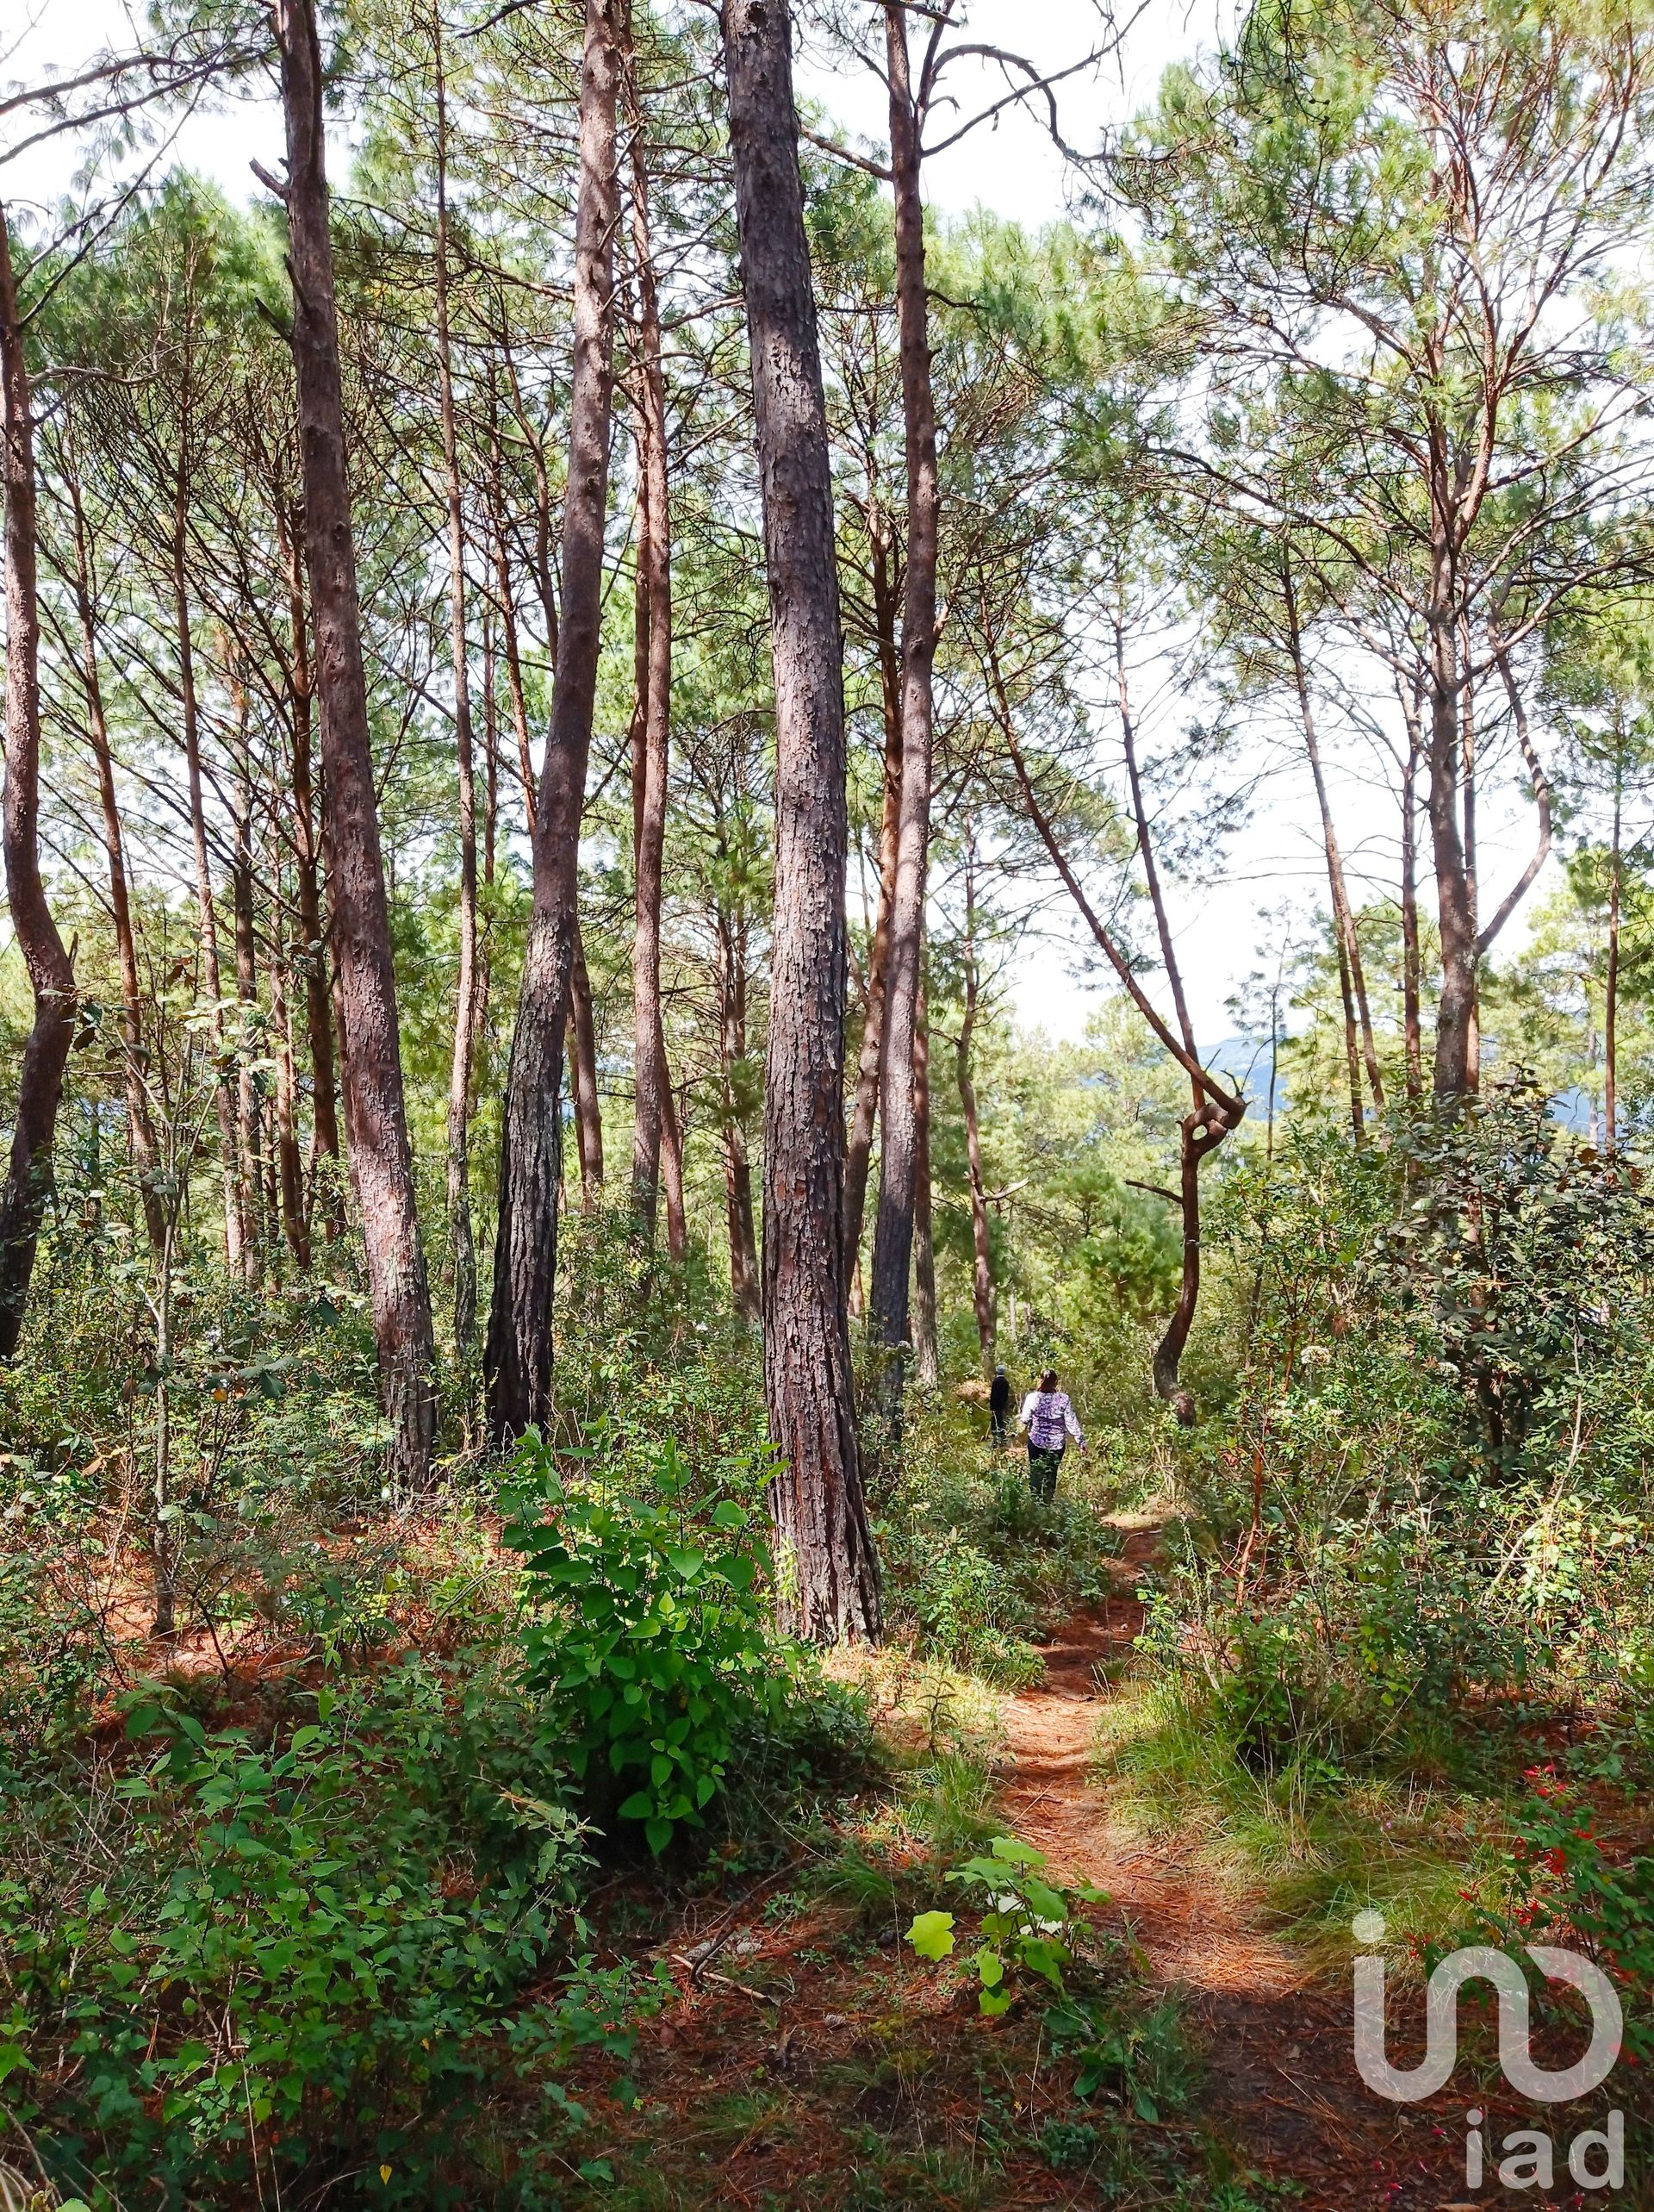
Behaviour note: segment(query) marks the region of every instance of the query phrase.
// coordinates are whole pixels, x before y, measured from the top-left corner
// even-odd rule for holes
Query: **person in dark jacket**
[[[996,1368],[989,1394],[992,1442],[995,1449],[1004,1449],[1008,1445],[1010,1436],[1010,1412],[1012,1393],[1005,1368],[1003,1365]]]

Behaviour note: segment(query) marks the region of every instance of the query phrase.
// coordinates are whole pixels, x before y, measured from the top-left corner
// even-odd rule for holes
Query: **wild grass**
[[[1119,1813],[1150,1835],[1192,1841],[1203,1865],[1220,1879],[1260,1891],[1267,1908],[1295,1941],[1328,1963],[1349,1955],[1351,1917],[1364,1908],[1383,1912],[1391,1943],[1415,1955],[1463,1928],[1476,1902],[1485,1901],[1498,1878],[1498,1849],[1506,1828],[1499,1800],[1404,1774],[1352,1774],[1308,1754],[1265,1766],[1244,1755],[1242,1728],[1199,1679],[1191,1675],[1144,1675],[1128,1679],[1103,1710],[1097,1742],[1097,1770]]]

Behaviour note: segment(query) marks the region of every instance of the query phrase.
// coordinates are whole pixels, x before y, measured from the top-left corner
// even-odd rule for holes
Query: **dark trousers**
[[[991,1430],[992,1445],[997,1448],[1004,1448],[1010,1439],[1010,1410],[1008,1406],[991,1409]]]
[[[1035,1499],[1050,1503],[1054,1498],[1060,1468],[1065,1447],[1046,1449],[1036,1448],[1030,1440],[1028,1449],[1029,1487]]]

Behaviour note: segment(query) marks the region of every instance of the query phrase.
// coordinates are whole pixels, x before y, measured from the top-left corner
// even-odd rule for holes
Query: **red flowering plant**
[[[1518,1957],[1527,1942],[1551,1940],[1587,1953],[1619,1984],[1625,2002],[1625,2062],[1654,2059],[1654,2022],[1649,2016],[1649,1995],[1654,1989],[1654,1859],[1612,1855],[1599,1831],[1591,1802],[1576,1785],[1549,1766],[1527,1770],[1527,1796],[1515,1811],[1503,1869],[1504,1910],[1482,1911],[1483,1928]]]

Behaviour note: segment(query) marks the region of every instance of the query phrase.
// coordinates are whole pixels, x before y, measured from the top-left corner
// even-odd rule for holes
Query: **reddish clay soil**
[[[1197,2178],[1208,2162],[1199,2142],[1228,2146],[1236,2171],[1284,2185],[1278,2202],[1305,2212],[1464,2212],[1502,2203],[1643,2203],[1638,2195],[1584,2197],[1566,2179],[1556,2196],[1511,2196],[1494,2181],[1472,2199],[1464,2184],[1464,2095],[1413,2109],[1388,2105],[1364,2087],[1352,2066],[1350,1984],[1317,1973],[1269,1926],[1259,1900],[1220,1881],[1188,1841],[1147,1840],[1116,1816],[1092,1769],[1106,1674],[1124,1663],[1142,1623],[1135,1584],[1155,1553],[1156,1529],[1130,1526],[1113,1598],[1077,1613],[1047,1649],[1044,1680],[1007,1701],[1000,1794],[1006,1825],[1045,1852],[1059,1874],[1101,1885],[1112,1901],[1103,1916],[1130,1941],[1147,1980],[1177,1994],[1207,2069],[1196,2106],[1156,2140],[1141,2122],[1142,2188],[1054,2172],[1032,2149],[975,2169],[967,2191],[940,2178],[911,2194],[855,2146],[858,2123],[885,2139],[886,2158],[946,2145],[969,2166],[987,2098],[1026,2132],[1087,2117],[1039,2053],[1031,2020],[983,2022],[963,1982],[919,1965],[900,1940],[900,1922],[869,1935],[850,1905],[767,1921],[764,1906],[784,1881],[741,1897],[697,1903],[662,1955],[672,1960],[680,1997],[643,2030],[631,2072],[645,2103],[628,2115],[596,2095],[593,2118],[612,2124],[594,2148],[630,2174],[646,2165],[661,2203],[750,2207],[751,2212],[870,2203],[1042,2208],[1168,2204],[1180,2161],[1153,2161],[1150,2144],[1186,2147],[1181,2208],[1234,2202]],[[1492,2138],[1544,2121],[1486,2098]],[[1405,2065],[1417,2053],[1399,2016],[1390,2053]]]
[[[1147,1523],[1130,1530],[1119,1567],[1119,1595],[1076,1615],[1046,1651],[1045,1680],[1013,1699],[1007,1712],[1004,1807],[1017,1833],[1044,1851],[1063,1877],[1092,1881],[1110,1891],[1111,1916],[1141,1951],[1153,1981],[1183,1994],[1209,2066],[1202,2107],[1256,2170],[1303,2190],[1292,2202],[1312,2212],[1446,2212],[1466,2201],[1464,2115],[1470,2099],[1446,2095],[1418,2108],[1390,2106],[1363,2084],[1352,2063],[1351,1986],[1316,1972],[1268,1928],[1257,1898],[1237,1893],[1203,1868],[1193,1847],[1146,1841],[1112,1816],[1105,1792],[1091,1779],[1104,1687],[1098,1673],[1122,1664],[1142,1624],[1134,1584],[1154,1555],[1158,1531]],[[1483,2097],[1489,2135],[1544,2123],[1520,2106]],[[1508,2196],[1495,2181],[1479,2203],[1598,2202],[1573,2189],[1559,2154],[1564,2190],[1551,2199]],[[1417,2054],[1399,2016],[1391,2037],[1392,2056],[1408,2065]],[[1396,2003],[1396,2014],[1420,2012],[1416,1991]]]

